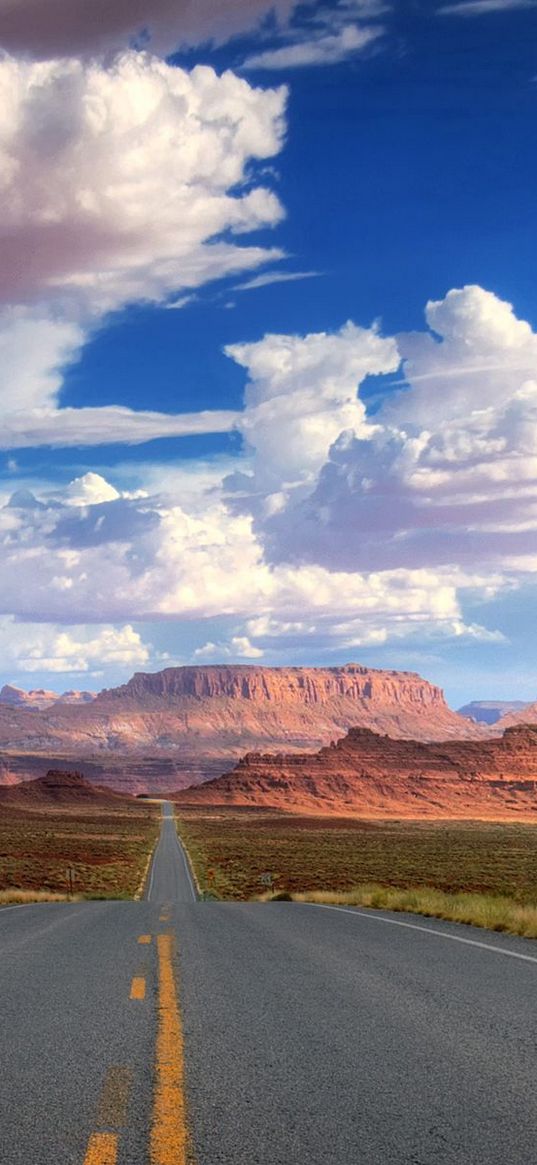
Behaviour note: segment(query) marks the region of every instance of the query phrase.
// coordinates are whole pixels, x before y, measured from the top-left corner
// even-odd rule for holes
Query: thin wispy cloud
[[[321,272],[315,271],[293,272],[279,272],[278,271],[261,274],[238,284],[233,287],[233,291],[242,291],[259,289],[274,284],[298,281],[311,278],[319,277]]]
[[[163,305],[166,310],[180,310],[192,303],[197,301],[198,297],[193,294],[191,295],[186,295],[167,303]]]
[[[244,62],[243,70],[277,70],[291,68],[336,64],[363,50],[382,35],[384,29],[380,26],[361,27],[355,24],[348,24],[336,33],[329,32],[313,35],[284,46],[252,55]]]
[[[461,0],[461,2],[445,5],[439,9],[439,15],[471,17],[489,14],[495,12],[506,12],[519,9],[537,8],[537,0]]]

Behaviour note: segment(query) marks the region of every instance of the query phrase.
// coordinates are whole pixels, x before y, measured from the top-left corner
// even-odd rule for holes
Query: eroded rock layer
[[[125,686],[103,691],[89,703],[58,703],[43,710],[0,703],[0,763],[8,781],[9,775],[34,776],[40,756],[60,767],[77,766],[101,782],[136,792],[178,788],[216,776],[250,750],[312,751],[341,737],[352,726],[365,726],[390,736],[432,740],[460,737],[481,738],[484,728],[450,711],[439,688],[411,672],[374,670],[355,664],[332,668],[270,668],[258,666],[218,666],[170,668],[155,674],[137,673]]]
[[[198,788],[184,791],[175,798],[181,804],[246,806],[272,808],[297,813],[375,817],[509,819],[537,819],[537,727],[525,726],[508,730],[499,740],[423,742],[381,736],[366,729],[354,728],[336,744],[314,754],[284,755],[249,754],[243,758],[233,771]]]

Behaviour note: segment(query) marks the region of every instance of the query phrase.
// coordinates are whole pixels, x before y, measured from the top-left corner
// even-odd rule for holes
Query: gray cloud
[[[130,543],[145,536],[157,527],[160,521],[159,513],[136,500],[119,499],[86,507],[71,507],[68,512],[61,515],[50,536],[52,542],[79,549],[84,547],[97,546],[112,542],[121,542]]]
[[[0,44],[10,52],[46,59],[54,56],[89,55],[147,40],[153,51],[167,53],[180,46],[195,45],[207,40],[222,42],[239,33],[255,28],[268,12],[275,11],[282,20],[295,5],[295,0],[197,0],[122,0],[15,0],[14,0],[0,0]]]

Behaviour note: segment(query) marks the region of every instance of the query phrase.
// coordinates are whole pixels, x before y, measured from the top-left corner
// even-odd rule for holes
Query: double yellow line
[[[159,978],[158,1027],[156,1050],[154,1104],[150,1146],[150,1165],[186,1165],[188,1144],[184,1078],[184,1041],[173,966],[173,934],[160,934],[157,939]]]
[[[155,1059],[155,1073],[152,1124],[150,1137],[149,1158],[150,1165],[192,1165],[192,1158],[190,1154],[185,1094],[184,1045],[182,1025],[174,969],[174,936],[170,933],[157,935],[158,981],[158,1024]],[[128,1069],[112,1068],[107,1075],[97,1114],[97,1123],[105,1128],[118,1128],[125,1123],[128,1098],[133,1075]],[[119,1139],[117,1132],[97,1131],[89,1139],[84,1165],[117,1165]],[[145,978],[139,976],[132,980],[130,998],[143,1000],[145,996]],[[139,942],[150,942],[150,936],[140,936]]]

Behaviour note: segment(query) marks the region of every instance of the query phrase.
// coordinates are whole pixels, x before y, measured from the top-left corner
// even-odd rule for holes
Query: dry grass
[[[429,891],[500,898],[531,906],[537,903],[537,829],[536,825],[471,822],[362,821],[358,819],[310,818],[253,810],[190,811],[180,808],[179,829],[189,851],[201,889],[223,899],[245,900],[257,897],[265,891],[262,875],[270,872],[273,890],[292,894],[325,891],[333,893],[353,892],[357,886],[374,884],[406,892],[409,887]]]
[[[11,901],[30,901],[25,895],[30,895],[32,901],[61,900],[69,897],[68,869],[74,870],[74,896],[100,898],[132,898],[138,889],[159,830],[159,807],[127,802],[109,808],[87,807],[57,808],[45,811],[2,810],[0,818],[0,902]]]
[[[27,891],[14,888],[12,889],[0,891],[0,907],[13,904],[27,904],[45,902],[62,902],[72,900],[78,900],[79,896],[70,899],[67,894],[47,892],[48,891]]]
[[[180,810],[179,828],[190,854],[202,891],[218,898],[240,900],[254,899],[269,900],[280,893],[293,900],[401,911],[443,919],[537,939],[537,826],[475,822],[362,821],[357,819],[309,818],[235,808],[216,811]],[[262,875],[271,872],[272,886],[264,890]]]
[[[530,938],[537,938],[537,904],[521,904],[510,898],[485,894],[459,893],[452,894],[437,890],[417,888],[399,889],[378,884],[363,884],[346,893],[334,893],[330,891],[294,894],[290,897],[295,901],[346,906],[357,906],[399,912],[405,912],[443,919]]]

